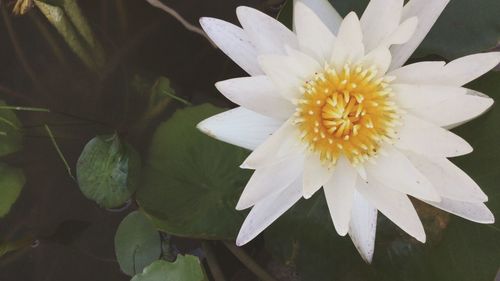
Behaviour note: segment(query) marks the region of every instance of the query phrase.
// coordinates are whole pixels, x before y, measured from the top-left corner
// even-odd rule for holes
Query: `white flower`
[[[494,223],[494,217],[485,205],[488,198],[469,176],[446,158],[472,153],[472,147],[463,139],[447,130],[477,117],[493,104],[493,100],[483,94],[461,87],[494,68],[500,61],[500,53],[482,53],[461,58],[447,64],[441,61],[421,62],[401,67],[424,38],[449,0],[411,0],[403,8],[404,0],[372,0],[360,18],[353,12],[342,19],[326,0],[295,0],[294,5],[294,32],[274,19],[252,8],[239,7],[236,12],[243,28],[212,18],[201,18],[201,25],[210,37],[225,53],[251,76],[218,82],[216,86],[228,99],[241,106],[204,120],[198,126],[200,130],[220,140],[253,150],[241,167],[255,170],[235,208],[242,210],[253,206],[238,235],[237,244],[241,246],[254,238],[302,197],[309,198],[322,187],[324,192],[335,228],[339,235],[349,235],[363,258],[370,263],[373,255],[378,210],[409,234],[424,243],[426,239],[424,229],[408,195],[451,213],[479,223]]]

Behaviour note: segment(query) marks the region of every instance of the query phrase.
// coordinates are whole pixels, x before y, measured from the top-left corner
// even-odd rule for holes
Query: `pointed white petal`
[[[403,230],[415,238],[425,244],[426,236],[423,226],[416,212],[416,211],[408,197],[404,194],[386,187],[375,181],[370,181],[369,183],[362,181],[358,181],[356,185],[357,190],[373,205],[388,218],[401,228]]]
[[[294,112],[294,107],[292,103],[282,98],[278,93],[278,91],[271,80],[266,76],[255,76],[251,77],[246,77],[231,79],[215,83],[216,88],[227,98],[231,101],[239,105],[256,112],[276,119],[285,120],[289,118]]]
[[[450,0],[410,0],[404,7],[402,17],[403,21],[412,17],[416,17],[419,19],[419,23],[411,39],[407,43],[400,45],[394,46],[390,49],[393,56],[392,63],[390,69],[395,69],[401,67],[410,57],[426,36]]]
[[[469,202],[484,202],[488,200],[487,196],[475,182],[463,171],[446,158],[438,157],[427,157],[413,153],[407,153],[407,156],[410,160],[421,173],[428,178],[442,197],[454,200]]]
[[[268,55],[260,56],[259,59],[259,63],[266,74],[273,82],[279,90],[279,92],[282,96],[291,101],[298,98],[302,95],[300,89],[308,79],[309,80],[314,74],[314,73],[320,70],[321,66],[313,59],[304,54],[297,51],[289,50],[289,56]]]
[[[285,54],[285,46],[287,45],[293,48],[297,48],[298,46],[297,38],[294,33],[281,23],[275,19],[255,9],[249,7],[241,6],[236,9],[238,18],[244,30],[257,50],[259,54]]]
[[[466,56],[455,60],[445,65],[445,62],[422,62],[411,64],[395,70],[390,73],[391,76],[396,76],[396,83],[425,84],[431,84],[447,86],[462,86],[470,82],[483,75],[495,67],[500,63],[500,52],[492,52],[488,53],[483,53]]]
[[[330,30],[334,34],[336,34],[342,21],[342,17],[339,14],[330,3],[326,0],[294,0],[294,5],[297,5],[298,2],[302,3],[311,9],[321,20]]]
[[[354,196],[351,217],[349,228],[349,234],[356,248],[362,257],[367,263],[371,263],[374,251],[376,233],[377,219],[377,209],[372,206],[358,191],[354,191]]]
[[[353,11],[346,16],[341,25],[334,46],[332,53],[331,60],[332,64],[337,67],[337,70],[341,70],[341,69],[347,61],[356,62],[363,57],[365,52],[363,42],[363,37],[359,20],[357,16]]]
[[[335,228],[339,235],[344,236],[348,233],[351,216],[356,181],[358,177],[356,171],[348,162],[345,158],[340,158],[336,165],[330,180],[325,184],[323,188],[331,217]]]
[[[459,87],[451,86],[412,84],[392,84],[391,87],[395,94],[395,100],[397,101],[398,105],[406,109],[413,108],[424,108],[434,104],[437,104],[449,99],[453,99],[459,96],[467,94],[467,89]]]
[[[304,157],[301,153],[297,153],[286,158],[282,161],[275,164],[259,168],[253,174],[246,186],[242,194],[236,207],[237,210],[242,210],[251,207],[264,198],[270,195],[281,191],[288,186],[295,180],[297,176],[301,174],[304,168]]]
[[[417,108],[411,110],[414,114],[439,126],[448,128],[449,129],[465,123],[476,118],[486,112],[494,103],[493,99],[481,93],[472,90],[468,90],[466,95],[458,96],[427,107]]]
[[[252,150],[262,143],[275,131],[279,128],[283,121],[278,120],[267,117],[241,107],[238,107],[213,116],[204,120],[197,125],[197,128],[206,134],[219,140],[251,150]]]
[[[205,17],[200,19],[201,26],[210,38],[220,49],[245,71],[251,75],[258,75],[263,73],[257,61],[257,51],[250,41],[246,33],[240,28],[230,23],[218,19]]]
[[[435,80],[442,72],[446,63],[443,61],[424,61],[403,66],[392,71],[388,75],[392,76],[396,78],[394,83],[409,84],[440,84],[438,83],[434,83]]]
[[[302,196],[302,178],[299,176],[291,185],[280,192],[269,196],[256,204],[246,218],[241,228],[236,241],[237,246],[241,246],[249,242],[259,234],[273,222],[277,219],[297,202]]]
[[[388,48],[393,45],[400,45],[405,43],[409,41],[415,32],[418,25],[418,17],[411,17],[400,24],[398,28],[390,35],[384,40],[379,45]]]
[[[277,130],[251,153],[240,167],[247,169],[256,169],[279,162],[290,155],[298,152],[302,152],[304,149],[299,140],[299,133],[296,127],[292,125],[291,120],[288,120]]]
[[[463,57],[450,62],[444,68],[442,76],[438,78],[441,84],[449,84],[462,86],[470,82],[483,75],[495,67],[500,63],[500,52],[491,52],[489,53],[475,54]]]
[[[372,178],[385,186],[421,199],[436,201],[440,201],[440,196],[429,181],[419,172],[407,158],[406,156],[396,149],[388,146],[382,148],[385,152],[375,159],[375,163],[369,163],[365,165],[368,175],[368,181],[371,181]]]
[[[310,8],[300,1],[295,3],[294,10],[294,19],[295,29],[300,48],[304,52],[314,57],[319,61],[325,61],[330,57],[335,39],[335,36],[314,12]]]
[[[435,207],[456,215],[471,221],[479,223],[488,224],[493,224],[495,221],[494,216],[484,203],[478,202],[467,202],[457,201],[449,199],[444,198],[441,202],[425,202]]]
[[[377,47],[397,29],[400,23],[403,6],[403,0],[371,0],[365,10],[360,20],[364,38],[363,38],[366,51],[371,51]]]
[[[464,155],[472,152],[473,148],[464,140],[460,137],[449,131],[431,123],[408,114],[403,119],[403,125],[398,132],[398,140],[395,145],[400,149],[409,150],[426,156],[435,157],[439,156],[444,157],[454,157]]]
[[[306,158],[304,167],[303,190],[303,195],[305,199],[309,199],[315,193],[327,182],[328,182],[332,175],[333,169],[327,167],[322,163],[318,155],[314,153],[310,153]]]
[[[366,65],[368,67],[374,66],[377,68],[378,72],[378,77],[384,75],[387,71],[391,62],[391,54],[388,48],[384,47],[378,47],[369,53],[362,59],[362,63]]]

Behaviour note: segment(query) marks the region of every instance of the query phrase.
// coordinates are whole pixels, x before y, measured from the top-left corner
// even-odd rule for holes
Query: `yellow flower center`
[[[304,94],[298,101],[295,116],[295,123],[302,133],[301,137],[308,145],[310,149],[318,153],[322,161],[328,165],[334,165],[339,157],[343,154],[353,165],[357,165],[377,154],[382,143],[391,141],[395,134],[394,129],[399,123],[399,116],[397,107],[392,99],[393,95],[388,83],[392,81],[392,77],[378,77],[376,67],[366,68],[361,66],[346,64],[340,72],[329,66],[325,66],[324,72],[315,74],[312,80],[306,82],[300,91]]]

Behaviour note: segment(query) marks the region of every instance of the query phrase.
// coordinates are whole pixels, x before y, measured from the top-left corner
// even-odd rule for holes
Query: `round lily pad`
[[[156,226],[165,232],[179,236],[209,239],[234,239],[244,217],[244,213],[235,211],[236,202],[249,176],[249,172],[238,167],[249,153],[245,150],[216,140],[200,132],[195,126],[202,120],[223,111],[211,105],[206,104],[179,110],[169,120],[161,124],[156,131],[150,148],[148,162],[145,169],[143,182],[140,189],[137,193],[137,199],[140,205],[153,219]]]
[[[138,185],[141,165],[140,162],[140,157],[133,147],[126,143],[121,141],[117,135],[108,135],[104,136],[97,136],[86,144],[78,160],[77,167],[77,178],[79,186],[82,192],[86,197],[107,208],[114,208],[123,205],[131,196],[135,191]]]

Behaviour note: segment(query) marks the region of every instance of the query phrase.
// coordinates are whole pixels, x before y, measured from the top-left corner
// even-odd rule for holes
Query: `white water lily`
[[[500,53],[483,53],[460,58],[447,64],[441,61],[423,62],[402,66],[425,37],[449,0],[411,0],[405,6],[403,0],[372,0],[360,18],[353,12],[342,18],[326,0],[295,0],[294,5],[294,32],[272,18],[252,8],[239,7],[236,12],[242,28],[215,18],[201,18],[201,25],[213,41],[250,76],[218,82],[216,86],[223,95],[240,106],[207,119],[197,125],[200,130],[220,140],[253,150],[241,167],[255,170],[236,206],[238,210],[253,207],[246,219],[237,238],[237,244],[242,245],[253,239],[301,198],[309,198],[322,187],[335,228],[339,235],[349,235],[363,258],[368,262],[372,261],[378,210],[406,232],[421,242],[426,240],[424,229],[408,195],[451,213],[479,223],[494,223],[494,217],[484,203],[488,198],[469,176],[447,159],[472,152],[472,147],[464,140],[446,129],[465,123],[485,112],[494,102],[491,98],[462,86],[484,74],[500,63]]]

